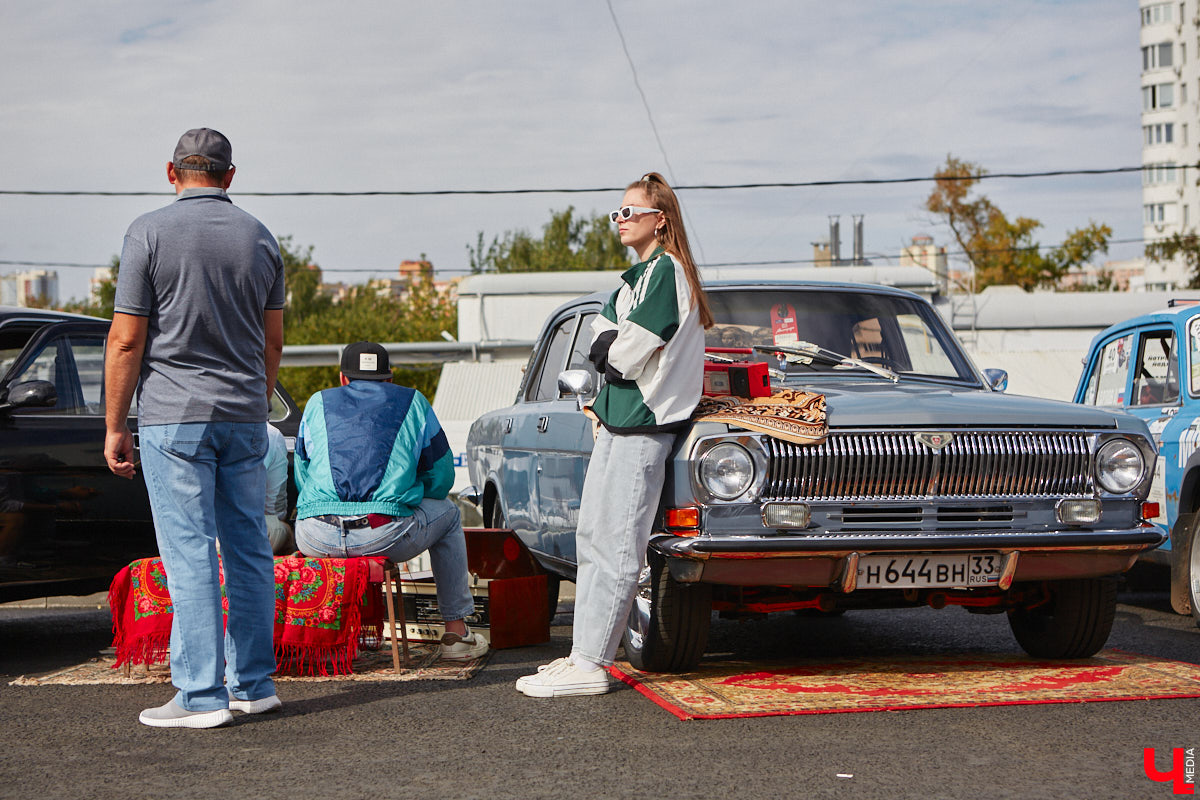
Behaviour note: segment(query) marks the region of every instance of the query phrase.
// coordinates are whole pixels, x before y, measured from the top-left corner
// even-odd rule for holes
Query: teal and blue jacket
[[[453,459],[444,433],[426,398],[417,390],[386,382],[355,380],[344,386],[324,390],[312,396],[306,406],[295,447],[294,471],[298,492],[297,519],[329,514],[359,516],[374,513],[397,517],[410,516],[424,498],[444,499],[454,481]]]

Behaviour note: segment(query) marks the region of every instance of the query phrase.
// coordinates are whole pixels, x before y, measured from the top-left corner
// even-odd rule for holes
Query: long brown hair
[[[645,193],[651,206],[662,211],[664,224],[656,230],[655,235],[660,245],[673,257],[679,260],[687,279],[693,300],[697,307],[702,327],[706,329],[712,327],[714,319],[710,310],[690,248],[679,203],[675,193],[659,173],[650,172],[628,186],[626,190],[639,189]]]

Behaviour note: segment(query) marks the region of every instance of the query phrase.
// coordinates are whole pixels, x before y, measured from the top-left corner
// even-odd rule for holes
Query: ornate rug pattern
[[[640,672],[624,661],[611,667],[609,672],[681,719],[714,719],[764,716],[1032,704],[1200,697],[1200,665],[1158,659],[1108,649],[1089,659],[1069,661],[1037,661],[1018,654],[929,657],[894,656],[889,658],[775,662],[711,662],[690,673],[671,675]]]
[[[466,662],[438,661],[436,644],[410,643],[410,665],[399,673],[393,671],[390,646],[376,651],[360,649],[353,663],[354,673],[334,675],[274,675],[275,682],[459,680],[466,680],[474,676],[486,663],[488,655]],[[123,666],[114,669],[115,653],[110,649],[97,658],[81,664],[39,676],[21,676],[9,683],[13,686],[166,684],[170,682],[169,664],[137,665],[133,667],[127,679]]]

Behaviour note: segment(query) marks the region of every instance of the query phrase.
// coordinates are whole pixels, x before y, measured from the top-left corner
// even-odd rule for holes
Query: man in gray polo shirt
[[[232,710],[258,714],[281,707],[270,676],[275,670],[273,639],[275,590],[272,555],[262,512],[265,489],[266,420],[283,341],[284,269],[275,238],[257,219],[232,205],[226,193],[234,174],[229,140],[214,130],[204,128],[188,130],[180,139],[166,174],[178,194],[173,204],[135,219],[125,235],[105,364],[107,432],[104,455],[113,473],[132,479],[136,466],[135,445],[127,423],[133,393],[138,384],[138,424],[142,463],[174,611],[170,645],[172,681],[178,692],[167,704],[141,712],[140,721],[150,726],[204,728],[229,724]],[[216,544],[220,541],[229,623],[224,627]]]

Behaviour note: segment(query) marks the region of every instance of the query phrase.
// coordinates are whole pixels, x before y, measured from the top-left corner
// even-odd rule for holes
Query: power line
[[[781,266],[813,264],[821,260],[811,259],[789,259],[700,263],[696,266],[714,268],[764,266]],[[112,264],[11,260],[0,260],[0,266],[20,266],[66,268],[110,268]],[[1061,246],[1061,244],[1038,244],[1024,247],[990,248],[982,248],[970,251],[970,255],[982,255],[1046,250]],[[360,273],[393,273],[394,268],[319,268],[323,274]],[[1167,240],[1165,239],[1146,239],[1142,237],[1109,240],[1108,245],[1135,244],[1152,244]],[[473,272],[468,268],[434,268],[435,273],[448,274]],[[946,251],[946,257],[955,257],[969,255],[965,250]],[[900,258],[897,254],[885,258]]]
[[[975,181],[995,179],[1023,179],[1070,176],[1092,176],[1140,172],[1156,168],[1153,164],[1135,166],[1093,169],[1056,170],[1029,172],[991,172],[980,175],[964,176],[920,176],[895,178],[854,179],[743,183],[735,184],[699,184],[672,186],[677,191],[716,191],[762,189],[808,188],[838,186],[879,185],[968,180]],[[569,188],[459,189],[420,190],[324,191],[275,191],[271,192],[239,191],[230,193],[236,196],[259,197],[355,197],[388,196],[413,197],[435,196],[553,194],[611,193],[625,191],[623,186],[609,187]],[[115,197],[174,196],[173,192],[150,191],[30,190],[12,190],[0,189],[0,195],[15,196],[60,196]],[[1180,170],[1197,169],[1199,165],[1175,165]]]

